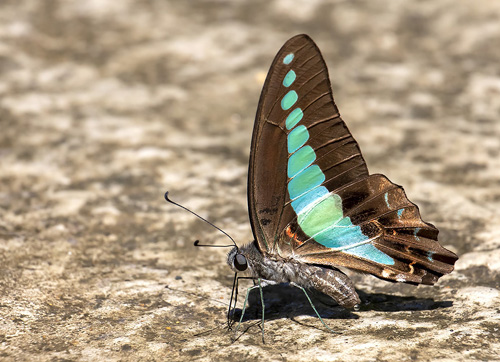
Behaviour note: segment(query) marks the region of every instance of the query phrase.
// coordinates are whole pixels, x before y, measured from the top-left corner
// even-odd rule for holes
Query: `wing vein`
[[[281,87],[279,88],[283,90],[281,91],[280,91],[275,98],[274,102],[265,116],[267,119],[273,111],[276,106],[281,100],[285,94],[289,91],[287,88]],[[321,68],[318,72],[312,75],[303,82],[296,90],[298,92],[316,77],[322,74],[325,71]],[[313,56],[303,63],[305,64],[309,61],[315,57]],[[305,70],[304,73],[307,73],[307,70]],[[310,66],[312,67],[316,64],[314,64]],[[318,63],[320,63],[320,60],[318,60]],[[313,86],[313,90],[315,87],[317,86]]]
[[[398,210],[390,210],[388,211],[374,216],[369,219],[364,221],[360,223],[357,224],[359,225],[363,225],[372,221],[373,220],[383,217],[391,213],[393,213],[397,211]],[[407,200],[408,202],[409,203],[399,208],[400,209],[409,207],[413,206],[414,207],[416,206],[408,200]]]
[[[393,184],[391,188],[376,193],[372,196],[368,198],[367,198],[356,205],[357,206],[346,211],[345,216],[349,216],[351,215],[364,204],[373,200],[383,194],[387,192],[389,192],[395,189],[401,188],[398,186]]]

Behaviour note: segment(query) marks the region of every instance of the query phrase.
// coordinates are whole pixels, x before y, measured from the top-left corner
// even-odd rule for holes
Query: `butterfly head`
[[[228,264],[234,272],[242,272],[248,269],[248,262],[246,256],[241,253],[239,249],[235,246],[228,254],[227,264],[228,262]]]

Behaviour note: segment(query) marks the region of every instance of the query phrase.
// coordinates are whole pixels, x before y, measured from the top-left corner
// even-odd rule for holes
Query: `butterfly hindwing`
[[[321,233],[312,238],[304,234],[297,219],[291,220],[289,227],[279,236],[280,255],[284,257],[293,256],[304,262],[315,264],[324,264],[334,266],[341,266],[373,274],[384,279],[402,282],[432,284],[442,275],[452,271],[457,256],[441,246],[437,241],[438,230],[432,225],[422,221],[417,206],[409,201],[401,187],[392,183],[384,175],[371,175],[334,191],[343,201],[343,217],[352,219],[353,226],[343,228],[336,224],[333,229],[345,230],[336,237],[327,238],[322,240],[318,237]],[[356,226],[361,228],[361,235],[354,232]],[[301,232],[289,232],[297,229]]]
[[[456,256],[437,243],[437,229],[421,220],[418,208],[408,200],[402,188],[392,183],[384,175],[370,175],[358,146],[341,118],[333,98],[327,68],[318,48],[307,35],[299,35],[289,40],[278,53],[271,67],[262,92],[255,123],[249,167],[249,209],[253,231],[261,252],[307,263],[346,267],[370,273],[387,280],[432,284],[442,275],[452,270]]]

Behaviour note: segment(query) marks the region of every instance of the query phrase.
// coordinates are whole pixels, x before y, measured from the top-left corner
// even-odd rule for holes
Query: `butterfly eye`
[[[247,269],[248,265],[247,266],[247,261],[244,255],[240,254],[236,254],[234,261],[234,267],[239,271],[243,271]]]

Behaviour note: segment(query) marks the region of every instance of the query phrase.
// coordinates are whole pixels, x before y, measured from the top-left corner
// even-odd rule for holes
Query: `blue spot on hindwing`
[[[365,259],[371,260],[378,263],[388,265],[394,265],[394,260],[386,254],[379,250],[371,244],[367,244],[359,245],[344,251],[349,254],[352,254]]]
[[[435,253],[436,252],[428,251],[427,254],[427,258],[431,263],[433,260],[433,256]]]
[[[422,228],[415,228],[414,233],[414,237],[418,240],[420,240],[418,236],[418,234],[421,229]]]

